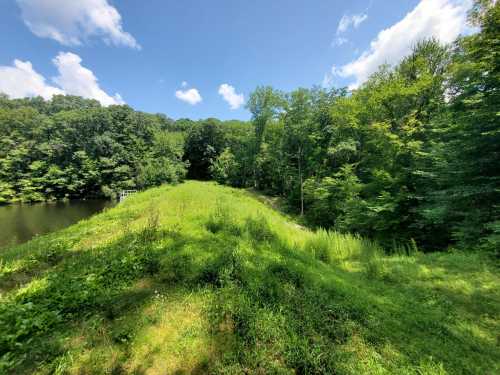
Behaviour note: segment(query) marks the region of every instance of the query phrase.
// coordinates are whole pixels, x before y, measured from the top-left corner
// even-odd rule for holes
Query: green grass
[[[131,197],[116,207],[66,229],[2,251],[0,257],[0,373],[79,374],[209,374],[495,374],[500,372],[500,300],[498,268],[482,254],[457,252],[421,254],[415,248],[387,257],[376,243],[352,235],[323,231],[314,232],[307,230],[244,191],[201,182],[187,182],[182,185],[152,189]]]

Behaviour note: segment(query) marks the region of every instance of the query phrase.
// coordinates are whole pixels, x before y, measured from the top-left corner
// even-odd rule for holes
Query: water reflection
[[[81,200],[77,201],[29,204],[16,204],[0,206],[0,248],[12,244],[16,244],[28,241],[35,236],[43,234],[67,227],[102,210],[106,207],[113,206],[113,202],[102,200]]]

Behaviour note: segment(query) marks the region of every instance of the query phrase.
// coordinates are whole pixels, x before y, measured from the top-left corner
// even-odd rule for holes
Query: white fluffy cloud
[[[196,88],[192,88],[190,89],[182,90],[178,90],[175,92],[175,96],[179,99],[188,103],[192,105],[195,105],[203,100],[199,92]],[[183,87],[187,86],[187,82],[185,86],[183,81]]]
[[[124,103],[119,93],[113,97],[109,96],[106,92],[99,87],[98,81],[92,71],[86,68],[81,65],[81,59],[78,55],[68,52],[64,53],[60,53],[53,61],[59,72],[58,76],[53,78],[54,82],[64,90],[68,94],[81,96],[87,98],[97,99],[102,104],[106,106],[113,104],[122,104]]]
[[[371,43],[369,49],[362,53],[360,57],[340,67],[332,67],[331,74],[346,78],[352,77],[355,81],[350,85],[351,89],[358,87],[363,82],[383,64],[394,64],[400,61],[403,57],[411,52],[411,48],[421,39],[433,37],[444,43],[450,43],[461,33],[467,30],[466,16],[471,4],[471,0],[421,0],[419,4],[400,21],[388,28],[381,31]]]
[[[351,25],[353,28],[357,28],[360,24],[366,20],[368,16],[365,14],[356,14],[352,15],[343,15],[343,16],[339,22],[337,29],[337,34],[340,34],[346,32],[349,28]]]
[[[0,66],[0,91],[8,95],[12,98],[19,98],[33,96],[41,96],[45,99],[50,99],[53,95],[60,94],[76,95],[91,99],[96,99],[103,105],[107,106],[113,104],[123,104],[124,102],[119,94],[112,97],[99,87],[98,81],[92,71],[86,68],[81,65],[81,59],[78,55],[68,52],[65,53],[61,52],[53,61],[58,70],[58,76],[54,77],[53,81],[58,87],[47,84],[45,78],[33,69],[31,62],[27,61],[14,60],[13,66]]]
[[[0,66],[0,92],[8,95],[12,98],[20,98],[34,96],[41,96],[45,99],[49,99],[56,94],[64,94],[64,91],[56,87],[51,86],[46,83],[44,77],[36,72],[29,61],[24,62],[16,59],[13,64],[13,66]]]
[[[120,45],[140,49],[139,45],[132,35],[123,30],[121,16],[117,9],[109,4],[107,0],[16,0],[21,9],[23,21],[34,34],[40,37],[53,39],[64,45],[80,45],[90,37],[101,37],[107,44]]]
[[[230,108],[234,110],[237,109],[243,105],[244,101],[244,95],[242,94],[237,94],[234,87],[228,84],[225,83],[220,85],[218,92],[223,98],[230,106]]]

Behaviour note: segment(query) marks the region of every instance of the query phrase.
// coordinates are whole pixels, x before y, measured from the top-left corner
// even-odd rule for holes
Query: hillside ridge
[[[179,185],[154,188],[131,196],[117,206],[68,228],[4,250],[0,258],[0,373],[93,373],[195,374],[288,373],[307,374],[318,373],[483,374],[499,372],[500,293],[496,287],[500,281],[494,265],[484,254],[457,252],[424,254],[411,247],[396,249],[396,254],[386,255],[376,243],[358,236],[320,230],[314,231],[298,226],[288,217],[254,197],[255,193],[222,186],[212,182],[188,181]]]

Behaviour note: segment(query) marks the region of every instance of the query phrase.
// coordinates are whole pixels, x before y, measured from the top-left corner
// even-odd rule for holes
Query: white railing
[[[125,198],[126,198],[130,195],[137,192],[137,190],[122,190],[119,195],[119,202],[121,202],[125,200]]]

